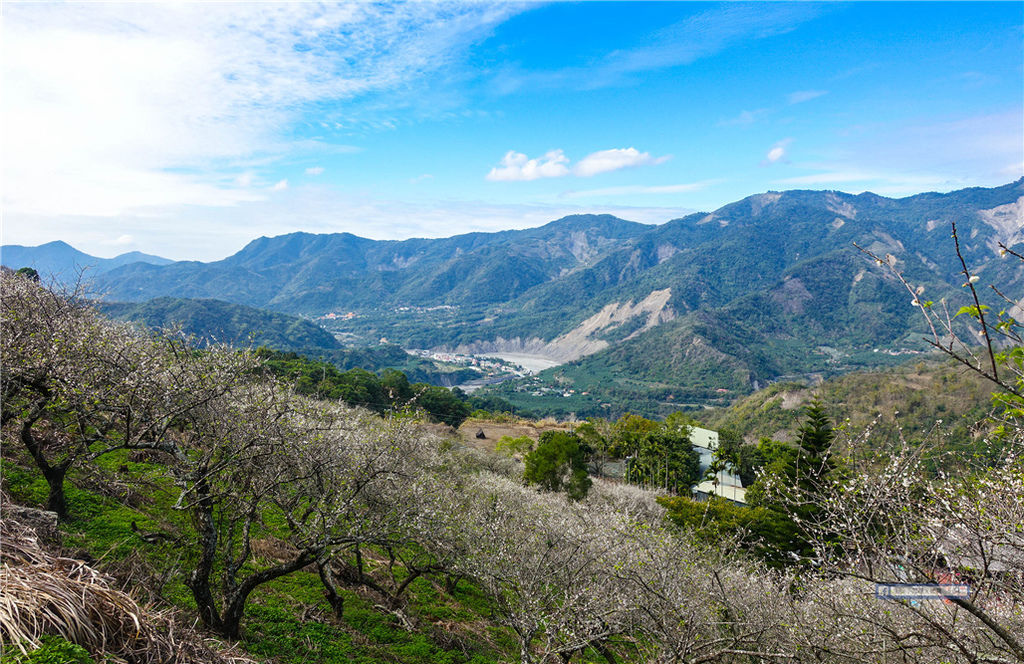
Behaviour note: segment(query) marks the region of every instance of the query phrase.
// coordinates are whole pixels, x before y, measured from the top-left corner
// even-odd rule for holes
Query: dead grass
[[[265,561],[275,563],[282,563],[293,560],[299,555],[299,551],[291,544],[283,540],[272,537],[258,539],[253,539],[250,544],[253,557]]]
[[[14,646],[24,653],[38,647],[43,635],[56,635],[83,647],[93,654],[102,654],[110,661],[143,664],[211,664],[252,662],[248,659],[216,652],[189,629],[180,627],[170,615],[140,606],[131,596],[115,587],[113,579],[81,561],[57,555],[42,547],[34,530],[18,521],[7,511],[0,520],[0,536],[3,542],[0,563],[0,646]]]
[[[469,446],[485,451],[494,452],[496,443],[504,436],[515,437],[526,436],[536,441],[544,431],[553,430],[569,431],[573,425],[566,423],[562,423],[550,418],[537,421],[520,419],[514,422],[485,420],[479,419],[468,420],[457,430],[462,441]],[[481,439],[476,437],[477,432],[483,430],[485,437]]]

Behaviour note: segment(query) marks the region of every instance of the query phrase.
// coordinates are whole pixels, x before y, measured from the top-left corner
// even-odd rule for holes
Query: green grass
[[[492,607],[490,598],[466,580],[459,581],[453,594],[448,594],[437,580],[420,576],[406,590],[406,613],[417,625],[416,631],[407,631],[396,616],[380,609],[369,595],[346,588],[340,591],[344,598],[344,612],[340,621],[324,598],[322,585],[316,573],[296,572],[259,587],[250,598],[243,621],[241,646],[252,656],[282,663],[322,663],[485,664],[509,659],[517,649],[511,631],[490,622]],[[74,471],[64,483],[71,517],[61,525],[63,545],[67,550],[92,557],[98,567],[116,569],[129,563],[156,571],[172,566],[184,555],[185,570],[191,552],[186,543],[195,536],[186,514],[172,509],[175,489],[156,464],[132,463],[124,457],[112,457],[102,460],[101,469],[115,478],[144,480],[146,492],[130,506],[94,490],[99,480]],[[7,447],[0,465],[6,490],[15,502],[43,508],[49,491],[45,481],[17,447]],[[180,611],[190,620],[195,618],[195,606],[180,569],[162,586],[160,599],[166,606]],[[144,531],[162,531],[180,538],[178,543],[147,544],[131,531],[132,520]],[[258,536],[273,535],[277,525],[272,517]],[[399,581],[405,576],[401,567],[395,574]]]

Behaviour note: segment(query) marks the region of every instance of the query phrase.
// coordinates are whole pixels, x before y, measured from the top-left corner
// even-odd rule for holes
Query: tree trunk
[[[617,664],[617,661],[614,655],[604,642],[598,641],[592,644],[595,650],[604,657],[608,664]]]
[[[43,472],[49,488],[47,505],[47,509],[56,513],[59,520],[66,520],[69,516],[64,485],[65,476],[70,465],[70,462],[56,467],[52,467]]]
[[[408,575],[398,587],[393,596],[394,601],[396,602],[412,582],[420,576],[422,575],[422,571],[417,569],[410,570],[407,568]]]
[[[325,589],[325,597],[334,610],[336,615],[339,619],[343,617],[343,613],[344,601],[337,591],[337,588],[334,582],[332,565],[330,560],[317,563],[318,572]]]
[[[20,438],[23,444],[30,454],[47,482],[49,490],[47,504],[47,509],[56,513],[60,520],[66,520],[68,516],[68,509],[64,487],[64,481],[67,473],[72,464],[72,459],[68,458],[56,465],[51,465],[47,459],[33,433],[33,427],[40,418],[42,413],[42,404],[37,404],[29,418],[23,423],[20,433]]]
[[[520,664],[532,664],[532,658],[529,647],[529,642],[521,640],[520,649],[521,650],[520,657]]]
[[[536,628],[532,629],[522,628],[528,632],[524,633],[520,629],[513,626],[513,629],[519,637],[520,645],[520,664],[532,664],[533,660],[530,646],[536,633]]]
[[[193,512],[196,523],[200,553],[196,566],[190,574],[186,582],[197,605],[200,619],[206,627],[219,632],[223,630],[223,623],[213,595],[210,583],[217,546],[217,532],[213,517],[213,502],[209,495],[209,491],[204,479],[197,483],[196,491],[200,498]]]
[[[244,612],[245,604],[250,593],[260,585],[298,570],[314,561],[317,556],[308,551],[303,551],[292,561],[253,574],[247,578],[225,598],[226,605],[222,618],[220,633],[229,640],[237,640],[240,636],[240,625]]]

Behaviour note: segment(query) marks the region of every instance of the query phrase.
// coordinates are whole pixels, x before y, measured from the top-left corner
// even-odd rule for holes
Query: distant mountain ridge
[[[137,322],[156,329],[177,325],[186,333],[195,336],[202,344],[223,343],[238,346],[265,346],[284,351],[291,351],[311,349],[324,350],[342,349],[341,344],[330,334],[312,322],[290,315],[266,311],[213,299],[200,300],[160,297],[141,303],[98,303],[98,309],[111,318]]]
[[[113,299],[124,301],[145,300],[164,295],[194,298],[214,298],[293,313],[322,313],[328,310],[389,305],[488,304],[509,299],[568,271],[589,264],[623,241],[640,235],[651,227],[605,215],[581,215],[565,218],[538,228],[494,233],[474,233],[439,239],[412,239],[401,241],[373,241],[346,233],[323,235],[300,233],[254,240],[233,256],[211,263],[182,262],[165,266],[137,265],[123,268],[100,282]]]
[[[998,241],[1019,249],[1024,245],[1024,179],[1006,185],[892,199],[876,195],[804,190],[756,194],[708,213],[697,213],[653,227],[603,215],[573,215],[533,229],[460,235],[448,238],[375,241],[348,234],[319,235],[300,233],[254,240],[237,254],[213,263],[130,264],[96,276],[95,287],[112,299],[137,301],[162,296],[221,299],[241,304],[316,317],[335,311],[330,330],[374,341],[383,336],[406,347],[534,353],[566,364],[544,372],[551,379],[581,386],[598,394],[631,394],[657,402],[740,393],[781,377],[831,374],[876,363],[884,352],[921,348],[919,323],[903,285],[852,246],[894,256],[908,279],[924,288],[928,299],[957,301],[963,279],[950,242],[950,223],[957,222],[965,260],[986,283],[999,283],[1007,293],[1024,293],[1024,269],[998,256]]]
[[[133,263],[142,263],[154,265],[170,265],[172,260],[136,251],[129,252],[107,259],[96,257],[80,251],[63,241],[55,241],[34,247],[18,245],[5,245],[0,248],[0,264],[15,270],[24,267],[30,267],[35,269],[48,280],[52,279],[65,284],[75,283],[82,274],[87,278]]]

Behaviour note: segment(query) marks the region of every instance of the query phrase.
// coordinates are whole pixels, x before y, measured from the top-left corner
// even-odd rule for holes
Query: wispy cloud
[[[825,95],[828,94],[828,91],[822,90],[804,90],[790,93],[787,97],[788,103],[792,105],[806,102]]]
[[[930,190],[947,191],[970,186],[975,183],[970,180],[937,173],[921,173],[911,174],[894,171],[829,171],[777,180],[775,184],[781,187],[803,187],[808,186],[816,188],[840,189],[853,193],[868,191],[881,195],[892,196],[910,195]]]
[[[867,125],[854,127],[827,151],[828,158],[812,163],[797,163],[792,166],[812,172],[775,182],[782,185],[832,185],[836,187],[855,182],[865,190],[892,195],[917,193],[926,189],[947,191],[959,187],[1000,184],[1024,174],[1012,168],[1024,159],[1024,128],[1020,121],[1022,110],[1018,107],[1002,112],[939,119],[920,124]]]
[[[854,182],[870,182],[880,179],[879,174],[873,173],[854,171],[830,171],[786,178],[780,179],[775,181],[776,184],[785,185],[795,185],[840,184]]]
[[[325,169],[319,166],[314,167],[310,167],[305,169],[305,175],[316,176],[322,175]]]
[[[282,179],[270,187],[270,190],[275,192],[279,191],[283,191],[287,189],[289,185],[287,179]]]
[[[242,3],[109,4],[105,3],[40,4],[4,5],[3,121],[6,162],[6,214],[78,214],[113,216],[132,210],[170,205],[231,206],[266,196],[251,187],[254,175],[235,176],[255,162],[266,162],[307,148],[293,141],[292,127],[312,104],[324,109],[325,123],[344,124],[346,104],[373,95],[378,105],[387,92],[408,87],[457,61],[471,43],[487,35],[490,28],[519,8],[487,3],[452,5],[439,12],[431,2],[394,5],[293,3],[251,5]],[[322,140],[320,147],[330,149],[331,140]]]
[[[627,84],[641,79],[636,75],[646,72],[687,65],[720,52],[737,44],[787,33],[819,15],[824,10],[819,6],[808,3],[774,3],[750,5],[737,3],[702,12],[645,36],[641,46],[610,51],[601,58],[583,67],[567,67],[562,69],[525,71],[513,66],[499,72],[495,79],[495,90],[506,95],[523,88],[539,89],[569,86],[578,89],[590,89]]]
[[[1024,161],[1009,164],[998,172],[1015,180],[1024,176]]]
[[[246,188],[252,186],[255,177],[253,173],[249,172],[246,172],[239,175],[234,178],[234,183],[237,187]]]
[[[564,198],[589,198],[609,196],[628,196],[685,193],[699,191],[722,182],[721,178],[696,182],[668,185],[657,185],[653,186],[639,185],[633,185],[574,191],[567,191],[560,195]]]
[[[744,126],[752,124],[766,115],[771,109],[763,108],[752,110],[743,110],[736,116],[720,120],[717,124],[719,126]]]
[[[347,232],[375,239],[403,239],[411,237],[445,237],[462,233],[536,227],[567,215],[580,213],[613,214],[625,219],[647,223],[662,223],[694,211],[688,207],[597,204],[575,200],[543,202],[501,203],[472,199],[465,200],[405,199],[341,193],[335,188],[317,184],[292,187],[264,202],[244,203],[234,207],[191,209],[199,222],[187,233],[182,233],[180,217],[127,214],[108,224],[77,215],[48,218],[46,224],[22,225],[10,232],[5,228],[3,241],[16,244],[35,245],[60,237],[83,251],[98,256],[111,256],[126,250],[123,246],[113,247],[109,241],[119,233],[131,233],[137,240],[132,248],[178,260],[218,260],[237,251],[259,235],[275,236],[296,231],[323,233]]]

